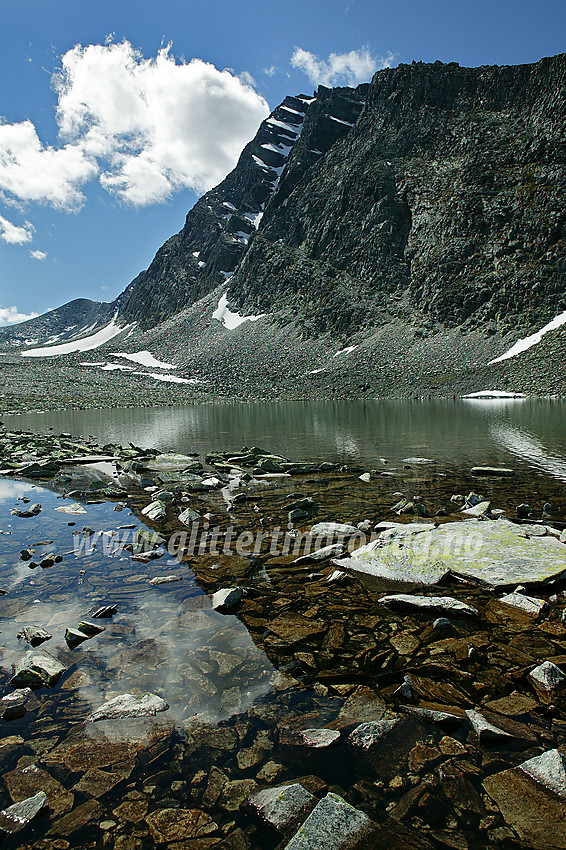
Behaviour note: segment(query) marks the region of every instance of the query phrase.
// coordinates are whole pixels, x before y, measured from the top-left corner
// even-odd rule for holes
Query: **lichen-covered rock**
[[[316,806],[298,831],[286,846],[285,850],[334,850],[352,850],[366,846],[371,834],[377,829],[371,820],[361,811],[353,807],[337,794],[329,793]]]
[[[155,716],[159,712],[165,711],[169,708],[168,704],[161,698],[154,694],[145,694],[139,698],[127,693],[119,696],[102,705],[86,719],[90,722],[127,718]]]
[[[317,798],[300,784],[296,783],[290,785],[262,790],[252,795],[249,799],[249,803],[260,817],[283,835],[287,835],[297,829],[310,813],[317,803]]]
[[[49,807],[49,801],[47,796],[43,791],[39,791],[38,793],[31,797],[16,803],[4,810],[0,811],[0,830],[9,834],[16,833],[20,831],[25,827],[38,815]]]
[[[10,682],[11,686],[36,688],[43,687],[53,687],[67,668],[55,657],[45,651],[37,652],[30,649],[22,659],[14,664],[14,674]]]

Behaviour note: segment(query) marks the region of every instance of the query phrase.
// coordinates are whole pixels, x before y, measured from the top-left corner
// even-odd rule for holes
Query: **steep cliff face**
[[[439,325],[483,328],[488,333],[541,324],[566,308],[564,290],[566,217],[563,198],[566,187],[566,55],[526,66],[467,69],[454,64],[415,64],[377,72],[369,88],[366,104],[355,126],[306,172],[290,193],[274,197],[262,226],[230,282],[230,298],[245,311],[272,312],[284,307],[313,333],[329,330],[340,335],[398,318],[419,322],[425,330]]]
[[[198,300],[230,277],[246,252],[251,237],[261,225],[264,215],[275,197],[283,198],[295,188],[302,174],[320,158],[351,126],[362,110],[364,85],[357,90],[320,88],[317,98],[303,95],[287,97],[261,125],[255,137],[244,149],[236,167],[219,186],[205,194],[188,214],[184,228],[164,244],[147,270],[139,275],[118,299],[119,314],[126,321],[137,321],[142,328],[152,327]],[[326,116],[336,112],[336,119]]]

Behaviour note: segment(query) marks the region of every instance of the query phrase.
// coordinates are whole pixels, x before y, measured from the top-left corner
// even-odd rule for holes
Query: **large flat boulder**
[[[533,537],[525,527],[503,519],[493,521],[471,520],[444,523],[438,527],[428,524],[399,523],[380,534],[379,538],[355,550],[351,558],[339,559],[333,562],[342,568],[401,583],[435,584],[449,571],[480,580],[494,587],[531,583],[542,583],[566,573],[566,546],[553,535],[546,533],[544,527],[540,527],[540,533]]]

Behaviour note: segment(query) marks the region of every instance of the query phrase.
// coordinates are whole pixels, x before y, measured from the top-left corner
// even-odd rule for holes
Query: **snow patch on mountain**
[[[505,353],[490,361],[490,365],[509,359],[527,350],[541,341],[542,337],[548,332],[556,329],[566,323],[566,310],[557,316],[541,329],[525,338],[519,340]]]
[[[227,295],[225,292],[220,298],[216,310],[212,313],[212,318],[216,319],[221,322],[229,330],[233,330],[246,321],[256,321],[266,315],[265,313],[256,316],[252,315],[246,316],[242,316],[236,312],[230,311],[227,306]]]
[[[115,352],[110,354],[110,356],[117,357],[121,357],[149,368],[175,369],[179,366],[158,360],[151,352],[144,350],[139,352],[131,353]]]
[[[121,326],[117,324],[114,317],[109,324],[90,336],[77,339],[57,345],[40,347],[20,352],[21,356],[40,357],[58,356],[75,352],[86,351],[95,349],[99,347],[125,331],[133,327],[135,323],[125,326]]]

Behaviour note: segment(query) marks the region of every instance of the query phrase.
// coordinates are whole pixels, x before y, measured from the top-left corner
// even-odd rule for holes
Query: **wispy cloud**
[[[30,223],[26,221],[23,226],[17,226],[4,217],[0,216],[0,239],[8,244],[19,245],[32,242],[33,227]]]
[[[30,256],[31,258],[36,260],[41,261],[45,260],[47,258],[47,254],[45,251],[39,250],[30,250]]]
[[[385,58],[372,55],[368,45],[358,49],[343,54],[331,53],[327,59],[322,59],[314,54],[301,48],[295,48],[291,58],[291,65],[304,72],[315,85],[321,84],[329,86],[344,85],[354,86],[370,79],[377,70],[391,66],[396,58],[390,52]]]
[[[187,62],[175,60],[168,46],[148,60],[127,41],[116,44],[78,45],[63,55],[60,69],[52,81],[58,96],[56,115],[59,128],[58,144],[52,146],[42,143],[32,122],[0,123],[0,190],[9,201],[46,203],[62,209],[78,209],[84,201],[83,185],[96,177],[107,191],[128,203],[139,206],[167,200],[174,192],[187,188],[202,192],[219,182],[233,167],[241,150],[270,111],[267,103],[255,90],[252,77],[217,68],[197,58]]]
[[[21,312],[14,306],[5,308],[0,306],[0,326],[15,324],[37,317],[40,314],[33,312],[26,314]]]

